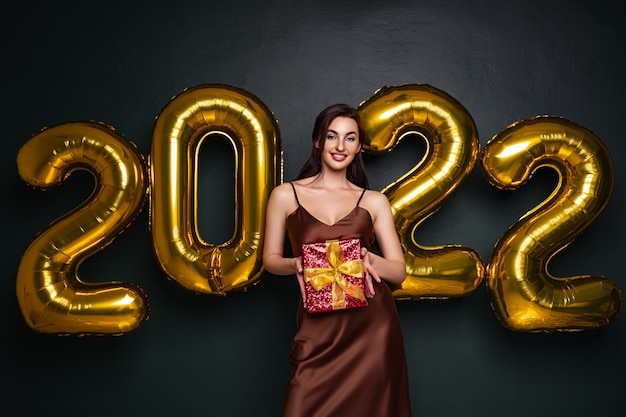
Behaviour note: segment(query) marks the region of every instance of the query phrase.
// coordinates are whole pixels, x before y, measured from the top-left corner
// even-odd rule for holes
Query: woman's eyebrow
[[[332,129],[328,129],[327,132],[327,133],[331,133],[338,134],[338,132]],[[356,132],[354,131],[349,131],[351,132],[347,132],[346,135],[350,135],[351,134],[356,135]]]

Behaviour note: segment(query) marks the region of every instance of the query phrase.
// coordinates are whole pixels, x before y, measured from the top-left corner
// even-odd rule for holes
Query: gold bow
[[[313,288],[318,291],[332,283],[332,306],[334,310],[346,308],[345,293],[360,300],[365,300],[363,288],[358,285],[348,282],[342,275],[347,275],[359,278],[364,278],[365,267],[361,259],[344,261],[344,255],[338,240],[330,240],[326,242],[326,256],[330,266],[324,267],[304,268],[304,275],[305,281],[310,283]]]

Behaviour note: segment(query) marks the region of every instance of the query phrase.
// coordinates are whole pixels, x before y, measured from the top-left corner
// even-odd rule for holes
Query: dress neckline
[[[317,222],[323,225],[328,227],[332,227],[340,223],[354,213],[359,208],[363,209],[367,214],[371,223],[371,215],[367,209],[360,208],[360,203],[365,193],[366,189],[363,189],[353,209],[345,215],[337,220],[335,223],[331,224],[322,221],[309,212],[305,207],[301,205],[293,182],[289,182],[293,190],[294,195],[298,206],[292,213],[287,216],[288,218],[297,212],[298,209],[302,209],[306,214]]]
[[[304,213],[317,222],[327,227],[333,227],[341,223],[355,213],[358,209],[365,211],[371,222],[371,215],[368,210],[360,206],[356,206],[349,212],[341,218],[331,225],[327,223],[322,221],[309,212],[304,206],[300,205],[287,217],[291,217],[296,214],[298,210],[302,210]]]

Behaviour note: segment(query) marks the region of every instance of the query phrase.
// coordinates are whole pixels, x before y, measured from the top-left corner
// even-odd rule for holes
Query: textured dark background
[[[208,83],[230,84],[256,95],[273,111],[281,127],[285,180],[293,178],[307,155],[313,118],[323,107],[339,101],[357,105],[381,87],[413,83],[427,83],[452,95],[466,107],[478,126],[481,145],[511,123],[541,114],[560,115],[593,131],[608,147],[615,164],[615,188],[608,207],[587,231],[551,262],[551,272],[558,276],[585,274],[605,275],[625,289],[624,263],[626,227],[623,216],[626,154],[623,124],[626,112],[623,12],[618,2],[520,1],[262,1],[243,0],[236,2],[192,1],[79,2],[3,1],[0,7],[1,52],[2,205],[1,298],[2,405],[19,416],[200,415],[223,416],[280,416],[298,293],[292,278],[268,276],[248,291],[221,298],[193,294],[165,278],[154,258],[146,211],[113,244],[83,263],[79,275],[86,281],[122,280],[139,284],[149,296],[152,317],[137,330],[120,337],[65,337],[35,334],[22,319],[15,294],[15,276],[21,255],[39,231],[87,197],[94,183],[89,174],[74,173],[63,186],[44,192],[31,189],[18,176],[15,159],[20,146],[43,127],[75,120],[98,120],[113,126],[148,156],[155,116],[183,88]],[[606,416],[624,414],[626,363],[626,320],[622,317],[603,329],[578,333],[531,334],[508,331],[494,318],[484,285],[465,298],[445,301],[398,302],[408,355],[414,416]],[[422,244],[461,244],[475,248],[486,261],[498,237],[518,218],[550,194],[558,179],[554,173],[541,170],[528,185],[515,192],[501,192],[487,184],[477,165],[469,180],[418,231],[416,238]],[[202,156],[200,230],[207,241],[219,243],[229,238],[233,228],[232,153],[227,142],[217,142]],[[422,145],[408,141],[388,155],[366,159],[374,188],[381,189],[418,161]]]

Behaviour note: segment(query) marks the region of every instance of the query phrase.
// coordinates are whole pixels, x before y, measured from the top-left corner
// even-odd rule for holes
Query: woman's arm
[[[302,267],[297,258],[284,258],[284,243],[286,231],[286,220],[289,213],[289,208],[293,206],[293,193],[288,183],[280,185],[273,190],[268,200],[263,251],[263,261],[265,269],[269,272],[278,275],[287,275],[296,274]]]
[[[378,276],[393,284],[401,284],[406,277],[406,269],[403,251],[398,236],[392,216],[391,207],[387,198],[384,194],[374,191],[367,191],[367,200],[363,204],[368,210],[372,216],[377,243],[381,251],[382,257],[369,251],[366,255],[366,261]]]
[[[302,257],[288,258],[284,257],[284,243],[286,231],[286,220],[290,212],[293,211],[293,192],[290,185],[286,184],[282,184],[275,188],[272,192],[268,201],[267,210],[265,232],[263,255],[264,268],[269,272],[278,275],[290,275],[295,274],[298,282],[300,291],[304,306],[306,307],[306,302]]]

